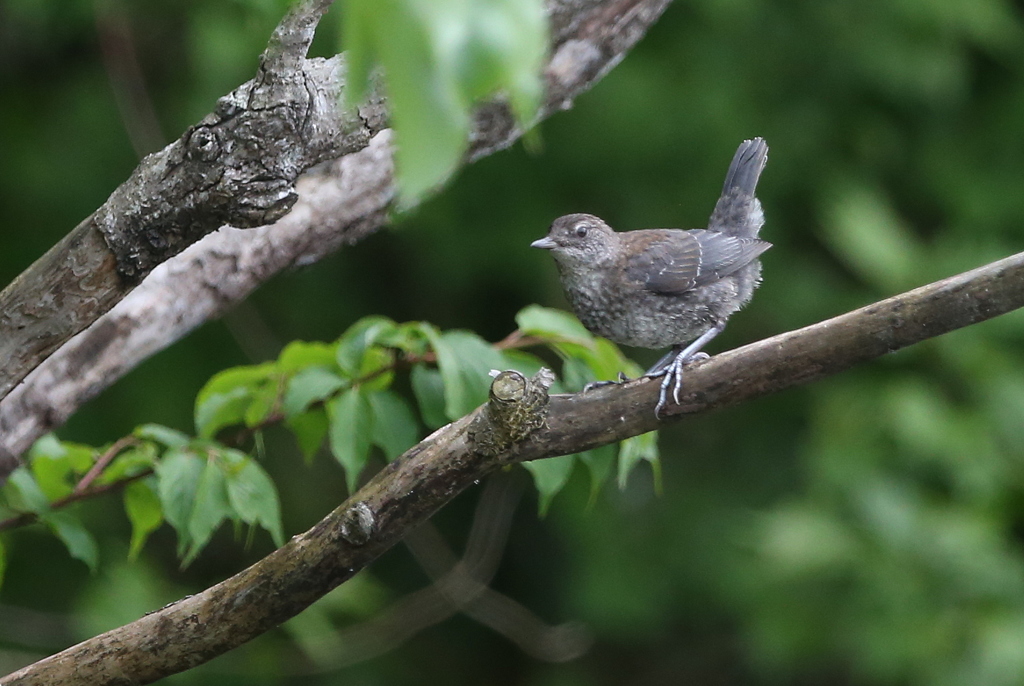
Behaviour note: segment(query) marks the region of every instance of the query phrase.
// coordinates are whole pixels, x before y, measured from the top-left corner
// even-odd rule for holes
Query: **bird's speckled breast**
[[[692,341],[718,322],[723,322],[750,299],[760,275],[760,263],[755,261],[734,275],[699,289],[680,294],[666,295],[649,291],[636,283],[624,288],[622,276],[614,270],[579,270],[569,279],[562,280],[566,295],[575,313],[587,329],[618,344],[647,348],[663,348]],[[618,280],[619,287],[611,290],[606,283],[607,279]]]

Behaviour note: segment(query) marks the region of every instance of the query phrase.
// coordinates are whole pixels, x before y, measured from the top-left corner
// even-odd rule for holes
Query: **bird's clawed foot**
[[[706,359],[710,356],[705,353],[697,353],[688,359],[681,352],[665,366],[655,371],[648,372],[645,376],[649,378],[662,378],[658,400],[655,410],[656,417],[660,418],[660,413],[667,406],[669,388],[672,388],[672,397],[677,406],[680,402],[679,395],[682,385],[683,369],[686,365],[694,361]]]
[[[618,381],[607,380],[590,382],[583,387],[582,392],[587,392],[594,389],[604,387],[604,386],[621,384],[631,380],[621,370],[618,375]]]
[[[655,364],[644,376],[648,378],[662,378],[659,397],[655,410],[656,417],[660,418],[660,414],[667,404],[668,394],[668,389],[672,387],[672,397],[676,404],[680,404],[679,395],[682,383],[682,373],[684,366],[695,361],[709,359],[709,355],[699,350],[703,346],[722,331],[724,327],[724,323],[716,325],[682,349],[676,347]]]

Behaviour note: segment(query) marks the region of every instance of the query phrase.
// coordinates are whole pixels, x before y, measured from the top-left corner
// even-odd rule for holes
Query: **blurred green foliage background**
[[[423,630],[393,651],[347,667],[332,662],[342,640],[374,638],[360,623],[429,580],[404,548],[391,551],[351,588],[344,587],[289,626],[167,683],[194,684],[743,684],[1020,684],[1024,679],[1024,315],[1018,313],[914,347],[821,383],[678,424],[662,432],[663,495],[655,495],[649,469],[638,469],[623,492],[608,487],[590,508],[587,477],[580,469],[541,521],[531,490],[517,509],[495,587],[549,622],[581,621],[594,638],[590,651],[574,661],[554,665],[528,656],[507,639],[462,615]],[[595,212],[620,229],[704,225],[738,141],[757,135],[767,138],[772,153],[759,190],[768,216],[763,288],[712,347],[712,352],[791,329],[1020,250],[1024,242],[1024,24],[1021,4],[1000,0],[678,1],[629,57],[570,110],[542,124],[538,153],[517,147],[468,167],[437,197],[366,241],[313,266],[275,278],[236,311],[152,359],[84,408],[59,436],[99,445],[147,421],[192,431],[192,398],[209,376],[227,366],[268,359],[289,339],[330,340],[366,313],[469,329],[496,341],[514,328],[514,313],[529,303],[564,306],[550,257],[527,247],[560,213]],[[7,283],[102,202],[138,160],[211,110],[216,98],[250,77],[282,6],[275,0],[113,2],[0,0],[0,283]],[[158,531],[136,564],[125,562],[129,528],[118,498],[81,505],[78,511],[101,542],[102,569],[93,576],[50,535],[30,527],[4,537],[10,560],[0,598],[0,674],[209,585],[266,554],[272,543],[261,533],[248,548],[225,529],[189,569],[179,570],[169,528]],[[287,435],[270,432],[265,463],[281,489],[286,535],[304,530],[343,500],[342,470],[327,456],[306,467]],[[147,89],[143,98],[154,115],[129,137],[115,94],[124,84],[102,55],[122,64],[131,45]],[[434,520],[456,551],[463,546],[480,488],[458,498]],[[339,26],[334,12],[322,25],[314,53],[335,53]],[[637,361],[650,364],[657,353],[636,350]]]

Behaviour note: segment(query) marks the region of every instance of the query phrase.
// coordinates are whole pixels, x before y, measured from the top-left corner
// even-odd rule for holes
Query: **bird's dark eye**
[[[582,238],[586,236],[588,232],[588,225],[583,223],[576,225],[574,232],[577,237]]]

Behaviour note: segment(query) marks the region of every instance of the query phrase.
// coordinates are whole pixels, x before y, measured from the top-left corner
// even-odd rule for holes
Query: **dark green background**
[[[543,124],[539,152],[515,148],[468,167],[438,196],[388,229],[313,266],[274,278],[235,312],[148,361],[81,411],[59,436],[99,445],[146,421],[190,431],[193,395],[216,370],[272,355],[289,339],[331,340],[356,319],[371,312],[472,330],[495,341],[514,328],[514,313],[529,303],[565,307],[549,255],[527,248],[560,213],[598,213],[619,229],[702,226],[713,206],[729,159],[741,139],[763,135],[772,147],[760,190],[767,216],[763,287],[711,348],[713,352],[801,326],[1020,250],[1024,242],[1024,28],[1019,3],[990,0],[696,1],[675,3],[635,51],[576,106]],[[587,480],[581,471],[541,521],[531,493],[522,502],[495,586],[552,623],[578,619],[592,630],[597,643],[584,658],[560,666],[534,661],[494,632],[461,616],[422,632],[398,650],[343,671],[320,671],[283,630],[168,682],[187,684],[853,684],[1016,684],[1024,681],[1024,317],[1018,313],[917,346],[823,382],[676,425],[662,433],[664,493],[655,496],[649,470],[642,466],[621,493],[610,487],[587,509]],[[80,1],[0,0],[0,283],[7,283],[104,200],[137,164],[103,64],[97,27],[121,15],[129,24],[154,110],[168,140],[211,110],[216,98],[253,75],[261,49],[282,9],[272,0],[98,4]],[[129,528],[117,497],[78,509],[101,543],[102,569],[94,577],[43,530],[26,529],[4,537],[11,561],[0,597],[0,673],[213,583],[265,554],[270,544],[262,532],[248,550],[225,529],[187,571],[178,571],[172,534],[164,526],[135,565],[124,563]],[[326,455],[307,468],[284,433],[267,435],[267,467],[279,482],[288,535],[310,526],[344,496],[342,472]],[[332,627],[357,622],[428,580],[400,547],[371,568],[378,591],[334,601],[321,628],[306,629],[330,644]],[[435,519],[452,545],[460,548],[480,489],[466,493]],[[316,53],[333,53],[338,24],[332,15],[322,27]],[[634,351],[644,365],[657,353]]]

